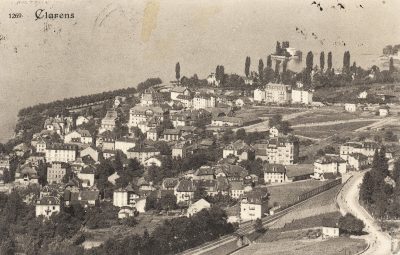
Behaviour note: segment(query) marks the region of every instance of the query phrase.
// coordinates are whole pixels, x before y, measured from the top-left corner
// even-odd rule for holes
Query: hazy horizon
[[[379,1],[359,1],[343,0],[347,9],[340,11],[329,7],[338,1],[321,1],[325,11],[320,11],[308,1],[284,0],[268,1],[254,0],[190,1],[186,0],[168,1],[112,1],[108,0],[30,1],[7,0],[0,3],[0,34],[6,38],[0,41],[1,56],[0,71],[0,104],[3,123],[0,127],[0,138],[4,139],[15,124],[16,116],[19,109],[36,103],[133,86],[149,77],[159,77],[166,82],[174,79],[175,62],[180,62],[182,76],[190,76],[196,73],[203,79],[219,65],[224,65],[227,73],[243,74],[245,57],[251,56],[251,69],[256,70],[260,58],[266,61],[266,56],[274,51],[276,41],[290,41],[291,46],[305,52],[333,51],[334,66],[340,67],[344,50],[350,50],[352,57],[351,62],[355,61],[364,67],[369,67],[387,44],[400,44],[399,19],[400,1],[386,0],[386,5]],[[35,21],[35,12],[38,8],[55,13],[74,13],[75,19],[49,20],[41,19]],[[20,12],[25,16],[21,19],[8,19],[9,12]],[[307,40],[294,30],[297,26],[308,33]],[[334,46],[334,41],[345,41],[347,46]],[[313,39],[310,33],[315,33],[319,39]],[[361,2],[365,8],[356,8]],[[318,54],[313,63],[318,63]],[[324,45],[319,42],[325,38]]]

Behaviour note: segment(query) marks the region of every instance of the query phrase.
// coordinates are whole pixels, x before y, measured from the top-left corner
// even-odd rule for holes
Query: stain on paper
[[[152,31],[156,28],[157,24],[158,12],[159,12],[160,4],[158,0],[151,0],[146,3],[146,5],[144,11],[142,23],[141,39],[143,42],[147,42],[150,38]]]

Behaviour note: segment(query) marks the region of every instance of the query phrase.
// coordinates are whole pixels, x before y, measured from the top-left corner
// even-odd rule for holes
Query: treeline
[[[111,254],[115,255],[136,254],[146,255],[155,254],[159,255],[166,254],[176,254],[183,251],[202,244],[206,242],[214,240],[224,235],[229,234],[234,232],[235,228],[231,223],[227,223],[227,216],[224,211],[217,207],[213,207],[208,210],[203,210],[189,218],[185,217],[176,218],[171,220],[167,220],[161,225],[157,227],[151,235],[146,230],[143,236],[135,235],[126,236],[122,239],[110,239],[104,244],[97,248],[94,248],[86,252],[86,254]]]
[[[50,116],[55,114],[51,114],[51,112],[55,112],[57,114],[70,107],[88,104],[105,101],[115,98],[117,96],[125,96],[133,94],[138,91],[142,91],[147,88],[162,83],[162,80],[159,78],[150,78],[145,81],[138,84],[137,89],[133,87],[125,88],[94,94],[58,100],[48,103],[43,103],[25,108],[21,109],[18,114],[18,117],[29,115],[33,113],[41,113],[46,111]]]
[[[400,44],[396,44],[398,45],[388,45],[383,48],[383,55],[394,55],[398,53],[400,49]]]
[[[374,216],[380,219],[389,218],[400,219],[400,202],[398,198],[400,197],[400,161],[395,162],[395,165],[392,174],[388,171],[388,161],[385,156],[386,149],[382,147],[380,151],[375,153],[372,165],[372,169],[366,173],[363,179],[363,182],[360,188],[360,199],[362,202]]]
[[[136,89],[132,87],[133,88],[129,88],[121,89],[105,92],[95,94],[76,97],[59,100],[54,101],[49,103],[43,103],[33,106],[21,109],[18,114],[18,117],[29,115],[33,113],[41,113],[46,111],[50,116],[58,114],[64,112],[66,108],[76,106],[88,104],[110,100],[116,96],[120,96],[125,95],[136,93]]]

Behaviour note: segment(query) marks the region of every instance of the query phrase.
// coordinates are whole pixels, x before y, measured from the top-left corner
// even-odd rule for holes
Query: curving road
[[[362,182],[363,177],[366,171],[361,172],[354,172],[351,177],[343,187],[339,193],[337,197],[337,201],[340,208],[341,214],[351,213],[358,218],[364,221],[366,226],[364,230],[369,234],[364,236],[366,240],[370,247],[362,254],[369,255],[388,255],[392,254],[391,249],[391,238],[388,234],[381,231],[381,229],[375,221],[365,209],[360,205],[359,200],[359,188]]]

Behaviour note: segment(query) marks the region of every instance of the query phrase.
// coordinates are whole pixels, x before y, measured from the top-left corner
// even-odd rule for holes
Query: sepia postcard
[[[400,254],[400,0],[44,0],[0,0],[0,255],[107,255],[201,255],[381,255]]]

